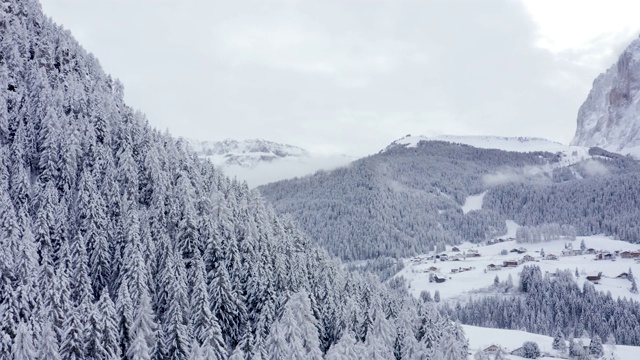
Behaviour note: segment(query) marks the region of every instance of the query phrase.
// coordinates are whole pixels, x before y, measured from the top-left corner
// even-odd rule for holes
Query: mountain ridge
[[[262,162],[270,162],[281,159],[290,158],[306,158],[310,156],[308,151],[300,147],[292,145],[279,143],[262,139],[249,139],[243,140],[227,139],[219,141],[213,141],[189,139],[183,139],[188,143],[192,150],[200,156],[210,159],[215,165],[222,166],[236,165],[247,168],[253,168]]]

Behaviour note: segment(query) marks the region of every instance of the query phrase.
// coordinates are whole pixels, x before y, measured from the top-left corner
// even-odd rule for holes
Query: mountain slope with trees
[[[247,359],[320,358],[356,352],[363,358],[429,358],[445,351],[467,351],[462,330],[427,304],[418,304],[404,292],[381,285],[377,279],[343,271],[340,264],[310,242],[290,221],[280,217],[244,184],[228,179],[208,162],[198,159],[185,144],[151,128],[144,116],[124,104],[122,84],[103,73],[95,57],[85,52],[69,33],[44,16],[35,0],[11,0],[0,3],[0,260],[0,359]]]
[[[489,149],[480,149],[465,145],[436,141],[421,141],[415,148],[399,145],[392,146],[377,154],[355,161],[349,166],[329,172],[319,172],[312,176],[282,181],[259,187],[260,192],[273,203],[278,212],[291,214],[304,231],[334,254],[348,260],[377,258],[381,256],[398,257],[430,251],[436,244],[440,249],[446,244],[457,244],[463,241],[482,241],[490,237],[506,233],[505,218],[492,210],[472,211],[466,214],[460,209],[468,196],[486,191],[484,176],[506,168],[544,165],[558,160],[557,155],[543,152],[521,153]]]

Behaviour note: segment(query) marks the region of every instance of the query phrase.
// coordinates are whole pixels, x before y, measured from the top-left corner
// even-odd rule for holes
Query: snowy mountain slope
[[[208,158],[216,165],[220,166],[235,165],[248,168],[252,168],[263,162],[271,162],[275,160],[287,158],[304,158],[310,155],[305,149],[296,146],[278,143],[261,139],[251,139],[240,141],[232,139],[228,139],[221,141],[205,141],[190,139],[185,139],[193,151],[194,151],[200,156]]]
[[[592,88],[586,100],[579,109],[575,136],[571,144],[576,146],[601,147],[610,151],[640,156],[640,39],[636,39],[624,50],[615,64],[594,80]]]
[[[519,168],[525,166],[541,166],[557,160],[557,155],[549,153],[520,153],[489,149],[481,149],[443,142],[424,142],[414,149],[397,146],[380,153],[353,162],[350,166],[300,179],[280,181],[259,188],[279,212],[291,214],[306,232],[336,255],[349,260],[360,260],[387,256],[394,257],[421,252],[437,243],[459,243],[466,240],[481,241],[503,231],[505,220],[486,210],[464,212],[462,207],[469,195],[482,193],[488,188],[483,178],[504,168]],[[468,204],[467,210],[477,209],[480,205],[479,198]]]
[[[496,149],[515,152],[536,152],[538,151],[562,154],[562,161],[556,166],[568,166],[577,162],[591,158],[589,154],[589,147],[581,146],[566,145],[556,142],[541,138],[521,137],[478,136],[441,135],[432,137],[419,135],[416,136],[408,135],[393,142],[382,151],[385,151],[396,146],[415,147],[421,141],[442,141],[457,144],[463,144],[484,149]]]
[[[226,177],[209,162],[198,158],[181,142],[152,128],[143,114],[124,104],[122,84],[103,72],[97,60],[77,43],[70,33],[45,16],[36,0],[5,0],[0,3],[0,245],[0,359],[319,359],[345,350],[358,351],[365,358],[392,358],[397,346],[385,340],[405,333],[403,351],[426,352],[428,346],[435,350],[464,348],[463,338],[444,337],[421,342],[413,332],[413,323],[434,323],[434,333],[460,333],[459,327],[435,312],[421,313],[407,293],[383,286],[378,280],[345,271],[340,263],[315,246],[287,219],[278,217],[256,191],[250,191],[245,184]]]
[[[205,141],[189,139],[185,139],[189,145],[200,157],[205,158],[221,168],[226,175],[247,182],[251,188],[277,181],[309,175],[321,170],[331,170],[348,164],[356,158],[346,155],[325,155],[311,153],[300,147],[258,139],[239,141],[231,139],[220,141]]]

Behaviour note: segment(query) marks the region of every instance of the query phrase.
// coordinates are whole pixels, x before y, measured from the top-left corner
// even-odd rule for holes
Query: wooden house
[[[501,351],[501,348],[498,346],[494,344],[492,344],[492,345],[484,349],[483,352],[489,355],[494,355],[500,351]]]
[[[501,270],[501,266],[498,266],[494,264],[489,264],[486,268],[487,270],[492,271]]]
[[[615,278],[624,279],[628,279],[628,273],[624,272],[622,273]]]
[[[598,272],[600,273],[596,276],[587,276],[587,280],[597,284],[600,280],[602,275],[602,272]]]
[[[519,264],[520,266],[520,262],[516,260],[505,260],[503,263],[503,267],[517,267]]]
[[[625,251],[619,254],[621,258],[631,259],[640,258],[640,252],[636,251]]]

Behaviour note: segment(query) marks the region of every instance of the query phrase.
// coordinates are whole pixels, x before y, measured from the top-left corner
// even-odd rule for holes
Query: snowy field
[[[467,214],[468,212],[482,209],[483,201],[485,195],[486,195],[487,191],[485,191],[481,193],[480,194],[468,196],[465,201],[465,202],[462,207],[463,214]]]
[[[405,259],[406,267],[395,276],[405,276],[411,294],[416,297],[424,290],[429,290],[433,296],[436,290],[440,293],[441,301],[463,301],[470,296],[493,293],[492,287],[496,274],[503,282],[510,274],[516,287],[519,280],[519,273],[524,265],[536,264],[544,272],[554,272],[558,269],[570,269],[573,273],[578,269],[579,277],[574,279],[581,285],[586,281],[586,276],[602,273],[602,278],[595,288],[604,292],[610,291],[613,297],[632,298],[640,302],[640,294],[633,294],[629,291],[630,281],[616,277],[632,268],[633,274],[640,275],[640,265],[633,260],[617,257],[615,261],[607,260],[595,260],[595,255],[561,256],[566,243],[571,243],[574,249],[579,249],[582,239],[587,247],[597,250],[616,251],[636,251],[640,249],[640,244],[632,244],[601,235],[577,237],[575,241],[560,240],[531,244],[517,243],[513,240],[491,245],[480,245],[468,243],[457,246],[459,252],[452,251],[452,247],[447,247],[446,254],[450,256],[477,251],[481,256],[464,258],[458,261],[425,260],[435,254],[425,254],[412,258]],[[524,341],[536,341],[542,352],[555,354],[551,347],[552,337],[514,330],[494,329],[463,325],[470,342],[470,352],[474,353],[495,344],[510,352],[520,347]],[[640,347],[617,345],[616,350],[616,359],[625,360],[640,359]],[[526,255],[532,256],[534,261],[524,263],[515,267],[491,271],[485,270],[489,264],[502,265],[504,261],[521,259]],[[512,221],[507,221],[508,233],[501,238],[506,239],[515,236],[518,225]],[[447,280],[443,283],[429,282],[429,271],[430,267],[436,267],[434,274]],[[470,197],[467,202],[481,207],[482,193],[474,199]],[[541,249],[546,255],[553,254],[558,256],[558,260],[546,260],[541,258]],[[524,248],[527,252],[520,254],[508,251],[518,248]],[[472,268],[468,271],[452,273],[453,269]],[[506,355],[505,359],[523,359],[518,356]],[[501,255],[502,250],[507,250],[508,255]],[[543,357],[542,359],[552,359],[555,357]]]
[[[466,336],[469,340],[469,350],[473,354],[481,349],[485,349],[494,344],[502,348],[508,353],[522,346],[523,342],[528,341],[533,341],[537,343],[542,353],[548,353],[552,355],[559,355],[551,346],[553,339],[552,337],[536,334],[515,330],[510,330],[486,328],[467,325],[461,325],[464,329]],[[634,360],[640,358],[640,347],[616,345],[614,352],[617,360]],[[504,359],[523,359],[522,357],[511,355],[507,355]],[[605,355],[610,351],[609,345],[604,345]],[[540,359],[557,359],[557,357],[541,357]],[[590,340],[586,339],[582,343],[588,344]],[[468,358],[473,360],[473,355]]]
[[[640,301],[640,294],[633,294],[629,291],[630,281],[616,277],[631,268],[634,274],[640,274],[640,265],[631,259],[623,259],[619,257],[615,261],[607,260],[595,260],[595,255],[564,256],[560,255],[567,241],[558,240],[533,244],[522,244],[511,241],[484,246],[468,243],[458,246],[460,252],[454,252],[448,247],[447,255],[467,253],[471,250],[479,251],[480,257],[469,257],[456,261],[425,260],[430,254],[426,254],[413,258],[405,259],[406,267],[395,276],[405,276],[411,293],[417,298],[422,290],[429,290],[432,295],[438,290],[443,300],[464,296],[471,291],[491,287],[496,275],[502,280],[506,280],[511,274],[515,285],[519,280],[519,273],[523,266],[534,264],[539,266],[543,272],[554,272],[558,269],[570,269],[573,273],[577,267],[580,276],[575,280],[581,285],[586,279],[586,275],[596,275],[601,271],[603,276],[599,284],[595,285],[596,289],[604,292],[609,291],[615,296],[633,298]],[[635,251],[639,249],[640,245],[612,239],[606,236],[597,235],[578,238],[570,243],[578,250],[582,239],[586,246],[597,250],[620,251],[630,250]],[[488,264],[502,265],[504,261],[521,259],[526,255],[531,255],[535,260],[512,268],[505,268],[495,271],[486,271]],[[447,278],[444,283],[429,282],[429,267],[436,267],[435,275]],[[558,256],[558,260],[541,260],[540,252],[543,248],[545,255],[553,254]],[[520,254],[510,252],[506,255],[501,255],[502,250],[510,251],[520,247],[525,248],[528,252]],[[452,273],[452,269],[473,268],[469,271]],[[510,232],[514,231],[515,227],[511,221]]]

